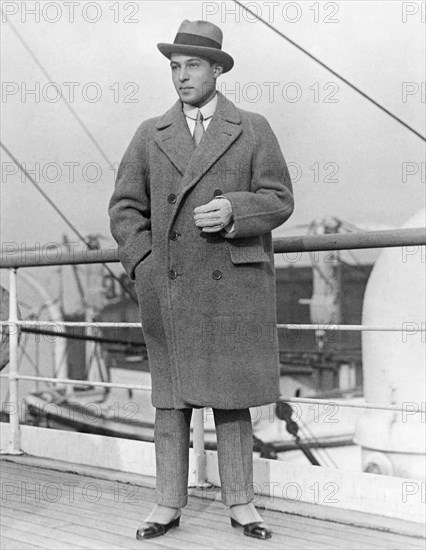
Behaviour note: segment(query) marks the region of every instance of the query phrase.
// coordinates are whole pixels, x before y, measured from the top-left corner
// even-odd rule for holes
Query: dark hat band
[[[221,44],[209,38],[198,35],[187,33],[178,33],[175,38],[174,43],[176,45],[197,46],[214,48],[220,50],[221,50]]]

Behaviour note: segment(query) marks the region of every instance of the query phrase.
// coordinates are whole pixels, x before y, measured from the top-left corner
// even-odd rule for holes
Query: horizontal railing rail
[[[101,328],[111,327],[140,328],[142,323],[102,323],[19,320],[17,306],[17,288],[16,281],[18,268],[26,267],[107,263],[119,261],[117,249],[77,250],[68,246],[54,246],[36,247],[30,250],[15,243],[3,243],[0,256],[0,269],[9,269],[9,320],[0,322],[0,327],[9,326],[10,350],[9,373],[0,376],[9,380],[9,398],[12,403],[19,403],[19,380],[29,380],[49,382],[60,384],[152,391],[150,386],[117,383],[23,375],[18,372],[18,349],[19,327],[34,326],[39,327],[43,326]],[[274,246],[274,253],[296,253],[318,251],[329,251],[391,247],[407,247],[406,255],[417,253],[420,246],[426,246],[426,228],[416,228],[376,231],[275,238],[273,242]],[[288,398],[281,397],[280,401],[298,404],[318,404],[359,409],[371,409],[401,413],[420,414],[424,415],[425,411],[420,407],[413,410],[412,403],[391,404],[359,403],[322,399],[296,397]],[[402,321],[400,326],[372,325],[298,324],[277,324],[278,329],[294,330],[371,331],[409,332],[413,327],[407,328]],[[204,484],[205,477],[204,427],[201,408],[194,413],[194,439],[193,443],[196,463],[196,475],[199,483]],[[20,423],[18,414],[9,414],[10,438],[7,452],[11,454],[21,453],[20,442]],[[425,330],[423,325],[419,330]]]
[[[277,329],[294,330],[347,331],[379,331],[402,332],[411,333],[414,325],[410,322],[402,322],[400,326],[392,325],[359,325],[337,324],[277,324]],[[62,321],[54,321],[18,320],[16,321],[0,321],[0,326],[36,327],[47,326],[79,328],[142,328],[141,322],[84,322]],[[415,330],[422,332],[426,331],[426,326],[420,326]],[[57,335],[61,337],[67,336],[63,333],[58,332]]]
[[[275,254],[282,253],[293,253],[319,251],[329,251],[391,247],[417,247],[426,245],[426,228],[415,228],[362,232],[280,237],[273,240]],[[117,248],[92,250],[88,249],[80,250],[65,245],[56,247],[46,245],[34,248],[30,250],[15,243],[9,243],[3,242],[0,257],[0,269],[11,268],[48,266],[78,264],[85,264],[119,262]]]
[[[404,404],[385,405],[373,403],[359,403],[347,402],[344,397],[335,400],[315,398],[286,397],[281,396],[278,401],[291,403],[306,404],[320,404],[324,406],[330,406],[346,408],[377,410],[415,414],[425,414],[424,403],[422,408],[413,409],[413,402],[408,402]],[[106,382],[77,379],[46,377],[31,375],[17,375],[14,379],[33,381],[41,381],[53,383],[77,386],[82,386],[108,388],[126,389],[138,391],[151,391],[153,387],[134,384],[126,384],[114,382]],[[10,376],[6,374],[0,374],[0,378],[6,378],[10,379]],[[53,405],[56,403],[48,403]]]

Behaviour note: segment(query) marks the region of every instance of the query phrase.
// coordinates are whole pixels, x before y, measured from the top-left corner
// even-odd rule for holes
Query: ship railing
[[[16,244],[5,243],[0,258],[0,269],[9,269],[9,317],[7,321],[0,321],[0,326],[9,328],[10,357],[8,374],[0,374],[0,378],[7,378],[9,382],[9,395],[10,403],[19,403],[19,380],[110,388],[119,388],[132,390],[151,391],[151,387],[142,385],[25,375],[19,373],[18,362],[19,327],[50,326],[58,327],[105,328],[134,327],[141,328],[141,323],[79,322],[18,320],[17,269],[30,267],[105,263],[120,262],[116,249],[105,249],[76,251],[60,249],[55,258],[50,257],[41,250],[20,249]],[[406,255],[419,253],[421,247],[426,245],[426,228],[409,228],[405,229],[376,231],[274,238],[274,253],[293,253],[398,247],[404,247]],[[349,331],[378,331],[403,332],[409,330],[401,322],[401,326],[383,325],[373,326],[369,325],[319,324],[277,324],[278,329],[294,330]],[[203,409],[195,409],[193,420],[193,449],[195,457],[195,477],[201,486],[205,481],[205,462]],[[21,454],[20,422],[19,413],[9,415],[10,433],[6,454]],[[339,401],[339,407],[401,412],[407,412],[403,404],[388,405],[377,403],[358,403]],[[335,406],[335,400],[295,397],[282,397],[281,401],[297,404],[317,404]],[[410,410],[410,414],[425,414],[421,409]],[[426,328],[422,326],[418,329],[423,332]]]

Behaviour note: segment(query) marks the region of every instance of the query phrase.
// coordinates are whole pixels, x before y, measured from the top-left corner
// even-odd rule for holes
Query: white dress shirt
[[[198,110],[200,110],[203,117],[203,124],[204,130],[207,130],[208,126],[215,111],[217,105],[218,97],[216,93],[212,100],[211,100],[205,105],[199,109],[187,103],[183,103],[183,109],[185,116],[191,135],[193,135],[195,127],[196,119]]]

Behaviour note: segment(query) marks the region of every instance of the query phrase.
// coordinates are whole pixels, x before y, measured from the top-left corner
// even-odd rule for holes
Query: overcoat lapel
[[[168,112],[167,112],[156,122],[156,132],[154,138],[160,148],[166,155],[170,161],[179,171],[183,176],[187,168],[193,153],[195,149],[195,145],[191,135],[182,110],[182,104],[179,99]]]
[[[235,106],[220,93],[218,93],[218,101],[216,109],[208,128],[201,141],[196,149],[187,125],[180,100],[176,102],[172,108],[160,118],[156,125],[155,141],[173,164],[183,176],[180,185],[180,192],[186,191],[196,184],[223,153],[228,149],[241,133],[241,116]]]

